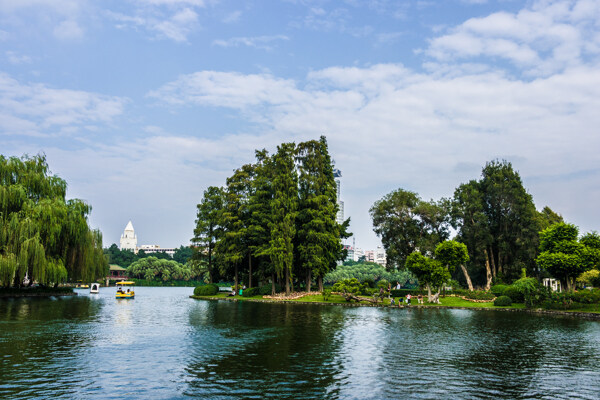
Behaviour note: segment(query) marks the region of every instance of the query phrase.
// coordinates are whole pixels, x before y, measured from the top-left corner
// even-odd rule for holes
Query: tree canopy
[[[92,281],[107,274],[108,264],[102,250],[102,236],[100,231],[90,229],[87,218],[92,207],[80,199],[66,199],[67,182],[51,173],[47,164],[45,155],[14,157],[7,158],[0,155],[0,286],[21,286],[27,277],[30,283],[37,282],[45,285],[56,284],[69,280]]]

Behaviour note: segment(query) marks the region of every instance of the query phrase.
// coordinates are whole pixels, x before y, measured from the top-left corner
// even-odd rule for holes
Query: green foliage
[[[324,288],[322,292],[322,296],[324,301],[326,301],[326,302],[330,300],[332,292],[332,289],[330,288]]]
[[[264,285],[259,287],[259,294],[264,296],[265,295],[271,295],[272,291],[272,285],[268,284],[270,285]],[[275,284],[275,292],[277,293],[281,293],[282,291],[282,289],[280,285],[279,284]]]
[[[223,232],[222,223],[222,214],[224,210],[225,196],[224,190],[220,187],[210,186],[204,191],[202,200],[197,206],[197,214],[196,225],[192,241],[195,247],[191,258],[197,262],[205,261],[211,284],[215,279],[217,269],[214,264],[214,257],[213,253],[217,242],[222,236]]]
[[[119,249],[117,245],[113,243],[109,248],[104,250],[104,254],[107,256],[109,264],[115,264],[120,266],[126,268],[134,262],[140,259],[132,250],[127,249],[123,250]]]
[[[208,285],[199,286],[194,289],[194,295],[197,296],[212,296],[216,295],[219,291],[219,287],[215,284],[206,284]]]
[[[242,296],[245,297],[251,297],[256,296],[260,294],[259,289],[258,287],[251,287],[253,288],[248,288],[244,290],[243,289]]]
[[[594,287],[600,287],[600,271],[597,269],[592,269],[587,271],[586,271],[580,275],[577,279],[578,284],[593,286]]]
[[[422,294],[420,295],[425,295],[427,292],[423,290],[417,289],[392,289],[390,292],[391,297],[404,297],[408,294],[415,295]]]
[[[600,251],[597,247],[600,239],[595,232],[583,236],[581,240],[577,242],[578,228],[571,224],[559,223],[551,226],[540,233],[540,249],[541,253],[536,259],[538,266],[542,269],[546,270],[556,278],[562,281],[566,281],[568,290],[572,288],[572,280],[587,270],[591,269],[600,264]]]
[[[173,255],[172,259],[177,262],[181,264],[185,264],[191,259],[193,255],[193,251],[191,247],[189,246],[181,246],[177,249],[176,249],[174,254]]]
[[[360,283],[355,277],[351,279],[346,279],[338,282],[333,285],[332,291],[341,293],[340,294],[344,297],[346,301],[350,302],[354,300],[366,289],[366,285]]]
[[[127,269],[128,276],[149,280],[162,281],[164,282],[174,280],[189,280],[194,277],[193,271],[189,265],[182,265],[173,260],[158,259],[158,258],[151,256],[149,257],[143,258],[131,264]]]
[[[508,286],[509,285],[499,284],[491,287],[491,291],[494,295],[498,297],[502,295],[504,292],[504,291]]]
[[[416,193],[404,190],[398,189],[374,203],[370,210],[370,214],[372,219],[375,233],[380,236],[386,252],[387,262],[389,266],[401,267],[406,263],[407,257],[417,249],[424,252],[433,252],[436,245],[449,237],[449,208],[446,201],[434,202],[435,201],[426,202],[420,199]]]
[[[501,297],[497,297],[494,301],[494,306],[503,307],[511,306],[512,304],[512,299],[508,296],[499,296]]]
[[[55,285],[66,280],[81,280],[89,282],[106,275],[108,271],[108,264],[102,250],[102,236],[100,232],[89,228],[87,218],[92,208],[83,201],[75,199],[65,200],[67,182],[51,174],[44,155],[6,158],[0,155],[0,287],[21,286],[26,276],[30,283],[36,282],[46,285]]]
[[[375,283],[383,279],[389,282],[395,283],[398,282],[402,285],[409,283],[413,283],[416,281],[415,276],[406,270],[394,270],[388,271],[382,266],[375,263],[366,262],[349,266],[345,265],[339,266],[336,269],[325,275],[324,280],[325,283],[333,284],[338,281],[355,278],[361,282],[366,284],[370,287],[375,287]]]
[[[513,302],[518,303],[524,303],[525,300],[524,293],[521,292],[520,289],[512,285],[511,285],[506,288],[502,294],[503,296],[507,296],[511,298]]]
[[[465,291],[464,296],[465,298],[473,300],[493,300],[496,295],[492,293],[485,291]]]
[[[443,265],[445,265],[450,273],[454,272],[454,270],[462,264],[466,264],[469,260],[469,257],[466,245],[453,240],[448,240],[437,245],[435,249],[435,259],[439,261]]]

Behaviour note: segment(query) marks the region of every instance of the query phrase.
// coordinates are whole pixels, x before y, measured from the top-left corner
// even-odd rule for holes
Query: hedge
[[[215,295],[219,292],[219,288],[218,285],[214,284],[206,284],[208,285],[199,286],[194,289],[194,295],[197,296],[211,296]]]
[[[494,306],[498,306],[502,307],[511,306],[512,302],[511,298],[507,296],[499,296],[501,297],[497,297],[494,301]]]

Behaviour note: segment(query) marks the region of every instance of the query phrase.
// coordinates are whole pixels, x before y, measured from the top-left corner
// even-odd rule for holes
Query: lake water
[[[600,322],[560,317],[489,311],[356,308],[329,306],[200,301],[188,298],[193,288],[137,288],[135,300],[115,300],[113,288],[103,288],[98,296],[81,290],[79,296],[70,298],[0,300],[0,399],[189,399],[491,399],[600,399]]]

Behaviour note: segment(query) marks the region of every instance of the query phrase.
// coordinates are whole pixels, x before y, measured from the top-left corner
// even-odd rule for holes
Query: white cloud
[[[274,47],[270,43],[277,41],[286,41],[290,39],[284,35],[272,35],[270,36],[244,37],[238,37],[227,39],[228,40],[218,39],[213,41],[213,45],[224,47],[235,47],[242,46],[253,47],[259,49],[270,50]]]
[[[204,2],[184,1],[162,1],[145,1],[150,7],[137,9],[133,15],[129,15],[110,11],[104,12],[108,17],[117,22],[117,28],[125,28],[132,26],[135,28],[142,28],[152,32],[155,37],[168,39],[178,42],[186,42],[189,35],[199,26],[198,21],[198,15],[194,8],[204,6]],[[166,5],[170,7],[160,7]]]
[[[51,135],[69,132],[75,129],[85,129],[89,125],[110,123],[113,119],[122,113],[127,100],[122,98],[105,96],[99,94],[81,91],[51,88],[40,84],[23,84],[4,73],[0,73],[0,134],[7,135]]]
[[[242,15],[242,11],[238,10],[235,11],[230,13],[222,19],[224,23],[235,23],[239,21]]]
[[[516,66],[527,74],[535,76],[547,76],[555,72],[579,65],[589,56],[597,56],[600,43],[596,35],[600,18],[600,3],[586,0],[574,1],[549,1],[541,0],[533,3],[531,7],[523,9],[517,13],[497,12],[485,17],[469,19],[457,27],[450,29],[447,34],[432,39],[426,53],[437,60],[444,61],[468,58],[487,57],[505,59]]]

